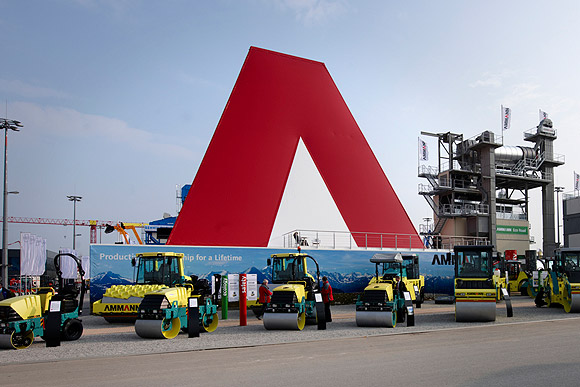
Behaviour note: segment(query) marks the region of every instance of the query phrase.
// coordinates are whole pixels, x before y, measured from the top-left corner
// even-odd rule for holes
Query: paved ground
[[[260,321],[249,317],[247,327],[240,327],[236,312],[230,311],[230,320],[222,321],[215,332],[190,340],[184,333],[172,340],[146,340],[138,337],[131,326],[111,325],[94,316],[83,317],[85,333],[78,342],[64,342],[58,348],[47,348],[40,339],[27,349],[18,351],[0,350],[0,385],[25,385],[57,378],[59,385],[95,385],[110,381],[126,385],[177,385],[194,384],[219,385],[236,384],[247,386],[272,378],[267,384],[298,385],[306,381],[323,383],[322,377],[331,382],[325,385],[375,385],[385,380],[436,385],[495,385],[513,385],[513,377],[530,378],[528,385],[544,383],[542,376],[546,373],[562,381],[576,381],[562,385],[575,385],[580,372],[578,358],[580,315],[566,314],[562,309],[534,308],[532,299],[518,296],[514,301],[514,318],[506,318],[505,303],[498,304],[498,319],[492,323],[458,323],[454,321],[453,306],[427,303],[417,311],[415,327],[398,326],[394,329],[356,327],[354,305],[333,307],[333,321],[325,331],[318,331],[315,326],[307,326],[304,331],[266,331]]]

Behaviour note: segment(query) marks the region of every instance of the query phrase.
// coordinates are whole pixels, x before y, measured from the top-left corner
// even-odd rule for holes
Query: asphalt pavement
[[[201,385],[208,386],[273,384],[279,386],[317,385],[334,386],[414,385],[445,386],[513,386],[577,385],[580,378],[580,362],[578,358],[580,314],[568,314],[558,308],[536,308],[529,297],[514,297],[514,317],[508,318],[504,302],[497,304],[497,321],[487,323],[455,323],[453,305],[437,305],[429,301],[416,311],[415,327],[399,324],[394,328],[361,328],[356,326],[354,305],[333,306],[333,321],[322,332],[315,326],[308,326],[302,331],[269,331],[250,313],[247,326],[240,326],[238,311],[229,310],[229,320],[221,320],[217,331],[189,339],[184,333],[171,340],[141,339],[130,324],[109,324],[97,316],[83,316],[84,334],[77,342],[64,342],[58,347],[48,348],[40,338],[27,350],[0,350],[0,386],[21,386],[45,384],[64,386],[100,386],[107,384],[130,386],[170,386]]]

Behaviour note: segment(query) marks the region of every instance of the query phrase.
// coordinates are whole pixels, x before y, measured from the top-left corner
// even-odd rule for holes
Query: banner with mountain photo
[[[271,279],[271,269],[267,265],[267,260],[272,254],[296,252],[296,249],[272,248],[220,247],[209,247],[153,245],[90,245],[91,274],[91,303],[101,299],[106,289],[113,285],[129,284],[134,283],[135,270],[131,263],[137,253],[150,252],[171,252],[184,254],[184,269],[186,275],[194,275],[209,280],[214,273],[219,275],[242,273],[257,274],[258,284],[264,279]],[[335,292],[353,293],[362,291],[375,272],[375,266],[370,261],[374,254],[394,252],[396,250],[332,250],[311,248],[301,250],[313,257],[318,262],[322,276],[327,276]],[[443,250],[419,250],[415,251],[400,251],[404,254],[418,254],[420,261],[420,273],[426,277],[426,293],[452,294],[454,272],[451,260]],[[308,264],[308,271],[315,275],[315,268]]]

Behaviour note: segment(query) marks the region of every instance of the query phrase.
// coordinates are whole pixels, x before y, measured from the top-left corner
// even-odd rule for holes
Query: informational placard
[[[322,298],[322,294],[320,293],[315,293],[315,299],[316,303],[318,303],[323,302]]]
[[[247,274],[247,300],[250,301],[255,301],[259,298],[258,297],[257,274]]]
[[[403,292],[404,296],[404,299],[408,301],[411,301],[411,296],[409,292]]]
[[[538,286],[538,271],[533,271],[532,276],[532,285],[534,288]]]
[[[501,290],[502,293],[504,298],[509,297],[509,295],[507,289],[502,287]]]
[[[239,274],[228,274],[228,301],[231,302],[235,302],[239,300]]]
[[[59,312],[61,309],[61,301],[52,301],[50,302],[49,311],[52,312]]]
[[[239,274],[227,274],[228,284],[228,302],[235,302],[239,301]],[[247,301],[257,301],[258,297],[257,274],[246,274],[247,282]]]
[[[189,307],[191,308],[195,307],[198,307],[198,299],[196,297],[193,297],[189,298]]]

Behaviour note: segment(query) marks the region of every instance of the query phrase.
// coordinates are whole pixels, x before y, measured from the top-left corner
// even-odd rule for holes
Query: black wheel
[[[422,288],[419,293],[419,297],[416,297],[416,301],[415,305],[417,309],[420,308],[421,308],[422,304],[424,301],[424,289]]]
[[[62,328],[61,335],[61,339],[64,341],[73,341],[77,340],[82,336],[83,330],[83,326],[81,321],[75,318],[76,319],[70,319],[65,322]]]

